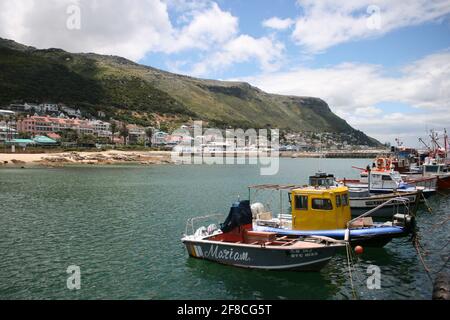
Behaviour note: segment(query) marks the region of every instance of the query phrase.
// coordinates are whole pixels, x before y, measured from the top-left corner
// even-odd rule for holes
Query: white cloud
[[[22,43],[40,48],[56,47],[75,52],[94,52],[104,54],[116,54],[135,60],[142,58],[146,52],[158,49],[158,44],[167,36],[171,34],[172,28],[168,14],[166,4],[158,0],[135,1],[131,0],[77,0],[27,0],[23,1],[7,0],[1,0],[0,7],[0,36],[10,38]],[[81,30],[69,30],[66,25],[68,17],[67,8],[73,4],[78,4],[81,10]]]
[[[254,59],[264,71],[275,71],[284,48],[282,44],[267,37],[255,38],[239,33],[239,20],[229,12],[222,10],[217,3],[209,0],[177,0],[173,1],[157,0],[26,0],[1,0],[0,5],[0,36],[12,39],[25,44],[43,48],[55,47],[74,52],[91,52],[118,55],[137,61],[141,59],[151,52],[159,52],[173,54],[194,49],[199,56],[189,63],[193,68],[195,74],[206,75],[208,70],[218,71],[240,62],[248,62]],[[67,7],[75,3],[81,8],[81,30],[71,30],[67,29]],[[170,65],[178,67],[186,65],[186,61],[172,61]],[[171,11],[176,12],[175,17],[178,21],[174,25],[171,20]]]
[[[211,6],[204,10],[195,12],[190,23],[185,26],[172,37],[168,38],[164,43],[167,52],[175,52],[187,49],[193,49],[210,50],[212,45],[220,45],[235,37],[238,32],[238,19],[228,12],[222,11],[215,2]]]
[[[408,129],[412,133],[423,129],[427,126],[441,128],[450,126],[450,84],[450,51],[446,51],[427,56],[401,69],[399,76],[390,76],[381,66],[366,64],[345,63],[330,67],[317,69],[302,67],[291,71],[274,73],[242,79],[268,92],[280,94],[320,97],[328,102],[333,110],[355,127],[381,139],[393,134],[407,133]],[[384,112],[376,105],[389,102],[394,103],[400,103],[411,106],[411,112]]]
[[[322,1],[308,0],[297,0],[298,4],[302,7],[304,14],[298,18],[292,36],[294,40],[308,52],[313,53],[321,52],[333,46],[350,41],[380,36],[399,28],[407,26],[416,25],[429,21],[436,21],[450,12],[450,0],[437,0],[433,1],[423,0],[408,0],[400,1],[378,0],[360,0],[340,1],[326,0]]]
[[[384,112],[380,109],[372,106],[367,106],[369,107],[364,107],[356,108],[355,113],[355,115],[363,117],[370,117],[376,115],[382,114]]]
[[[287,29],[293,25],[295,21],[289,18],[283,19],[277,17],[273,17],[269,19],[263,21],[262,25],[265,27],[274,29],[278,30],[282,30]]]
[[[203,61],[196,64],[191,72],[191,74],[199,76],[208,74],[228,67],[233,64],[247,62],[253,59],[256,59],[264,72],[270,72],[278,69],[283,56],[284,46],[283,44],[273,39],[266,37],[256,38],[246,35],[241,35],[238,37],[233,39],[224,45],[220,50],[209,56]]]
[[[209,1],[202,1],[198,2],[182,0],[175,2],[168,1],[173,9],[184,10],[188,20],[184,25],[178,28],[174,27],[170,19],[168,6],[163,0],[77,0],[24,0],[20,1],[12,0],[1,0],[0,5],[0,36],[40,48],[56,47],[75,52],[94,52],[102,54],[111,54],[123,56],[136,61],[142,58],[149,52],[163,52],[169,54],[191,49],[209,50],[228,41],[238,34],[238,19],[228,12],[221,10],[216,3]],[[69,30],[66,23],[68,18],[67,9],[71,4],[77,4],[81,10],[81,30]]]

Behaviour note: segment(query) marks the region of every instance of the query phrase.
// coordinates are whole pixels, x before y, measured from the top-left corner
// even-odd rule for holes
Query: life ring
[[[386,167],[385,165],[386,170],[390,170],[391,168],[391,163],[389,159],[387,159],[386,162]]]
[[[377,165],[378,169],[382,169],[384,166],[384,160],[383,158],[379,158],[378,160],[377,158]]]

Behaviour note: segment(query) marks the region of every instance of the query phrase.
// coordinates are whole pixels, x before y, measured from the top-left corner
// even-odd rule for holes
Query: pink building
[[[81,134],[95,134],[94,126],[90,121],[84,120],[74,119],[54,118],[47,116],[31,116],[17,122],[17,131],[29,133],[35,136],[38,135],[47,135],[50,133],[54,133],[69,129],[72,129],[76,131]]]

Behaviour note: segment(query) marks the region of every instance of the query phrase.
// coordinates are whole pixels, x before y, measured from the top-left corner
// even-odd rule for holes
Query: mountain
[[[101,110],[109,117],[140,124],[148,125],[157,121],[171,123],[180,123],[194,119],[208,121],[210,125],[221,127],[252,128],[272,127],[288,131],[333,132],[351,135],[356,143],[377,146],[379,142],[352,128],[347,122],[333,114],[326,102],[318,98],[276,95],[267,93],[246,83],[205,80],[171,73],[135,63],[121,57],[100,55],[91,53],[74,54],[58,49],[40,50],[0,38],[0,105],[6,105],[13,102],[60,102],[70,105],[75,105],[85,112],[95,114]]]

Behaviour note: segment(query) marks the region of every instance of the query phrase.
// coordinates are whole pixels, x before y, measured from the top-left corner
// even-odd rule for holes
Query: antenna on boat
[[[320,145],[319,154],[318,167],[318,171],[316,172],[321,173],[321,169],[320,164],[321,166],[321,161],[323,154],[323,148],[322,139],[322,135],[321,132],[319,135],[320,139]]]
[[[448,137],[446,128],[444,128],[444,140],[445,156],[445,162],[447,162],[448,158]]]

